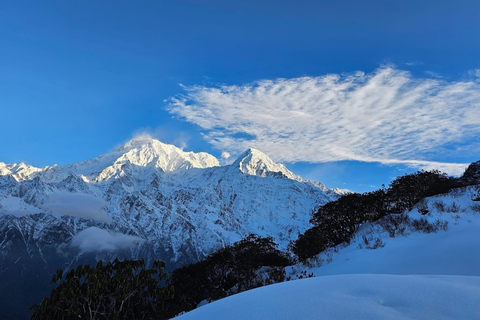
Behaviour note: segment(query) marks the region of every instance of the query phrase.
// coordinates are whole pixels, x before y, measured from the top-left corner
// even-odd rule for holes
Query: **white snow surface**
[[[392,238],[377,224],[365,224],[360,229],[349,246],[343,248],[342,245],[321,254],[317,258],[321,265],[308,268],[315,276],[341,274],[406,274],[467,275],[480,276],[480,254],[475,254],[480,252],[480,212],[471,209],[480,203],[471,200],[474,192],[473,188],[469,188],[464,192],[458,192],[427,198],[425,202],[430,212],[425,216],[420,215],[416,208],[407,213],[412,219],[426,218],[431,222],[438,220],[448,221],[448,230],[435,233],[424,233],[407,230],[404,235],[399,235]],[[358,247],[362,242],[362,235],[366,235],[370,238],[380,238],[386,246],[374,250]],[[435,208],[435,203],[443,203],[446,209],[443,213]],[[455,202],[458,212],[447,212]],[[302,268],[301,266],[297,266],[298,270]]]
[[[256,149],[249,149],[242,154],[238,158],[234,163],[234,166],[239,168],[242,172],[247,174],[261,176],[265,177],[268,174],[274,172],[279,172],[291,179],[299,181],[303,180],[301,177],[293,173],[286,168],[283,164],[279,164],[275,163],[266,155],[260,151]]]
[[[6,164],[2,162],[0,162],[0,176],[4,176],[9,175],[13,177],[18,181],[20,181],[31,178],[34,174],[40,171],[42,171],[42,169],[31,166],[24,163],[23,162],[18,164]]]
[[[132,166],[139,167],[151,167],[166,172],[170,172],[195,168],[207,168],[219,166],[219,161],[213,156],[207,153],[203,152],[196,153],[192,152],[185,152],[173,145],[165,144],[155,139],[148,137],[135,138],[116,148],[111,152],[97,157],[93,159],[64,166],[53,166],[45,168],[40,174],[44,180],[51,181],[59,181],[65,179],[70,173],[74,173],[78,175],[87,182],[97,183],[125,175],[125,170]]]
[[[423,205],[428,207],[429,213],[422,217],[416,208],[407,213],[413,219],[427,218],[431,223],[437,220],[448,221],[448,230],[435,233],[423,233],[407,228],[404,234],[391,237],[378,223],[367,223],[360,228],[350,245],[341,245],[321,253],[307,265],[300,264],[287,268],[287,272],[293,279],[303,271],[317,277],[286,282],[244,292],[204,306],[176,318],[180,320],[197,319],[229,319],[233,320],[252,319],[266,320],[309,319],[366,319],[480,319],[480,203],[472,201],[475,191],[471,187],[464,190],[456,190],[448,194],[427,198]],[[367,249],[362,239],[364,235],[370,240],[381,239],[385,246],[375,249]]]
[[[208,304],[176,318],[182,320],[296,320],[343,320],[347,319],[364,320],[404,320],[425,319],[445,320],[449,319],[466,320],[480,319],[480,278],[468,276],[379,275],[362,274],[364,275],[343,275],[325,276],[280,283],[245,292]]]

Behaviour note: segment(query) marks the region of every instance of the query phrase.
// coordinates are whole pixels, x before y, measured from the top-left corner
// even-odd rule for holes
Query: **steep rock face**
[[[269,157],[257,150],[248,150],[231,165],[220,166],[216,158],[206,153],[185,152],[175,147],[150,138],[133,139],[109,153],[87,161],[61,166],[52,166],[41,169],[23,165],[0,165],[0,233],[3,237],[0,243],[0,279],[6,279],[0,289],[6,291],[14,279],[24,281],[26,275],[34,270],[40,270],[35,281],[29,275],[28,280],[46,291],[49,275],[58,268],[67,268],[101,259],[108,260],[116,256],[128,258],[164,259],[170,268],[198,260],[214,250],[239,240],[251,233],[274,237],[282,248],[308,228],[310,215],[313,208],[338,197],[338,193],[317,182],[307,181],[290,171],[284,165],[274,163]],[[88,228],[94,236],[82,237]],[[0,309],[10,310],[14,307],[1,304]]]

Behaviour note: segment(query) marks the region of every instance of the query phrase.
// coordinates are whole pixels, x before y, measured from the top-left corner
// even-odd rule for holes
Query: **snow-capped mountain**
[[[172,145],[164,144],[157,140],[143,137],[131,140],[109,153],[90,160],[63,166],[51,166],[41,169],[22,164],[0,165],[2,185],[0,192],[0,209],[3,217],[10,216],[22,217],[31,214],[49,213],[61,220],[60,216],[70,216],[108,223],[107,228],[116,232],[128,233],[149,242],[160,242],[174,251],[173,262],[183,257],[187,260],[195,260],[216,248],[236,241],[250,233],[273,236],[284,248],[292,238],[307,229],[311,211],[314,207],[335,198],[339,192],[327,189],[324,185],[305,180],[290,171],[284,165],[274,163],[268,156],[255,149],[246,150],[233,164],[221,167],[217,159],[206,153],[185,152]],[[180,253],[187,248],[189,253]],[[40,223],[35,228],[43,228]]]
[[[187,152],[149,137],[142,137],[131,140],[108,153],[87,161],[61,166],[53,165],[42,169],[22,164],[11,165],[0,163],[0,232],[3,236],[0,242],[0,278],[18,279],[20,270],[24,274],[31,272],[44,273],[46,284],[55,269],[117,256],[133,258],[162,259],[171,267],[198,260],[218,248],[230,244],[252,233],[264,236],[273,236],[284,250],[290,241],[308,228],[312,209],[338,197],[341,191],[328,189],[321,183],[304,180],[280,164],[276,164],[266,155],[255,149],[246,150],[232,165],[220,166],[218,160],[210,154]]]
[[[45,182],[58,182],[66,178],[72,174],[79,176],[83,180],[88,183],[94,184],[125,174],[129,167],[134,166],[146,168],[151,168],[159,172],[171,172],[194,168],[206,168],[219,166],[218,160],[213,156],[207,153],[202,152],[198,153],[190,152],[185,152],[178,148],[172,145],[165,144],[157,140],[147,137],[135,138],[116,148],[111,152],[107,154],[101,155],[93,159],[64,166],[59,166],[55,165],[46,167],[42,169],[26,165],[22,163],[10,165],[0,163],[0,175],[11,175],[18,181],[30,180],[38,176]]]

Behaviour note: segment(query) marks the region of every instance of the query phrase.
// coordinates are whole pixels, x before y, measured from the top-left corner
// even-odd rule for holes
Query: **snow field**
[[[377,223],[366,224],[360,228],[349,246],[341,245],[322,253],[306,265],[300,264],[287,268],[287,273],[293,280],[301,274],[315,274],[315,278],[290,281],[244,292],[206,305],[176,318],[180,320],[224,319],[235,320],[267,320],[314,319],[337,320],[354,319],[358,320],[403,319],[456,319],[461,320],[480,319],[480,210],[474,200],[474,188],[453,191],[449,194],[427,198],[417,207],[428,208],[429,214],[422,216],[416,207],[407,214],[412,219],[426,218],[430,223],[439,219],[448,222],[448,230],[425,234],[408,227],[403,234],[392,237]],[[385,246],[374,249],[367,249],[362,239],[363,234],[372,239],[380,239]]]

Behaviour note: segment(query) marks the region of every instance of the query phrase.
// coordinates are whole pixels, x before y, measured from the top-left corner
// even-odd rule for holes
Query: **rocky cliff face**
[[[29,282],[17,287],[18,302],[33,293],[24,289],[33,285],[45,287],[52,273],[57,269],[117,256],[127,258],[164,259],[171,268],[200,259],[217,248],[233,243],[251,233],[273,237],[285,249],[289,241],[308,228],[310,215],[313,208],[338,197],[338,191],[327,189],[322,183],[307,181],[291,172],[284,165],[274,163],[269,157],[257,150],[252,149],[245,152],[232,165],[220,166],[216,158],[206,153],[185,152],[175,147],[150,138],[133,139],[109,153],[90,160],[63,166],[52,166],[41,169],[21,164],[8,165],[0,163],[0,275],[4,280],[1,288],[3,293],[14,282]],[[44,292],[30,299],[43,297]],[[0,306],[3,311],[7,306]]]

